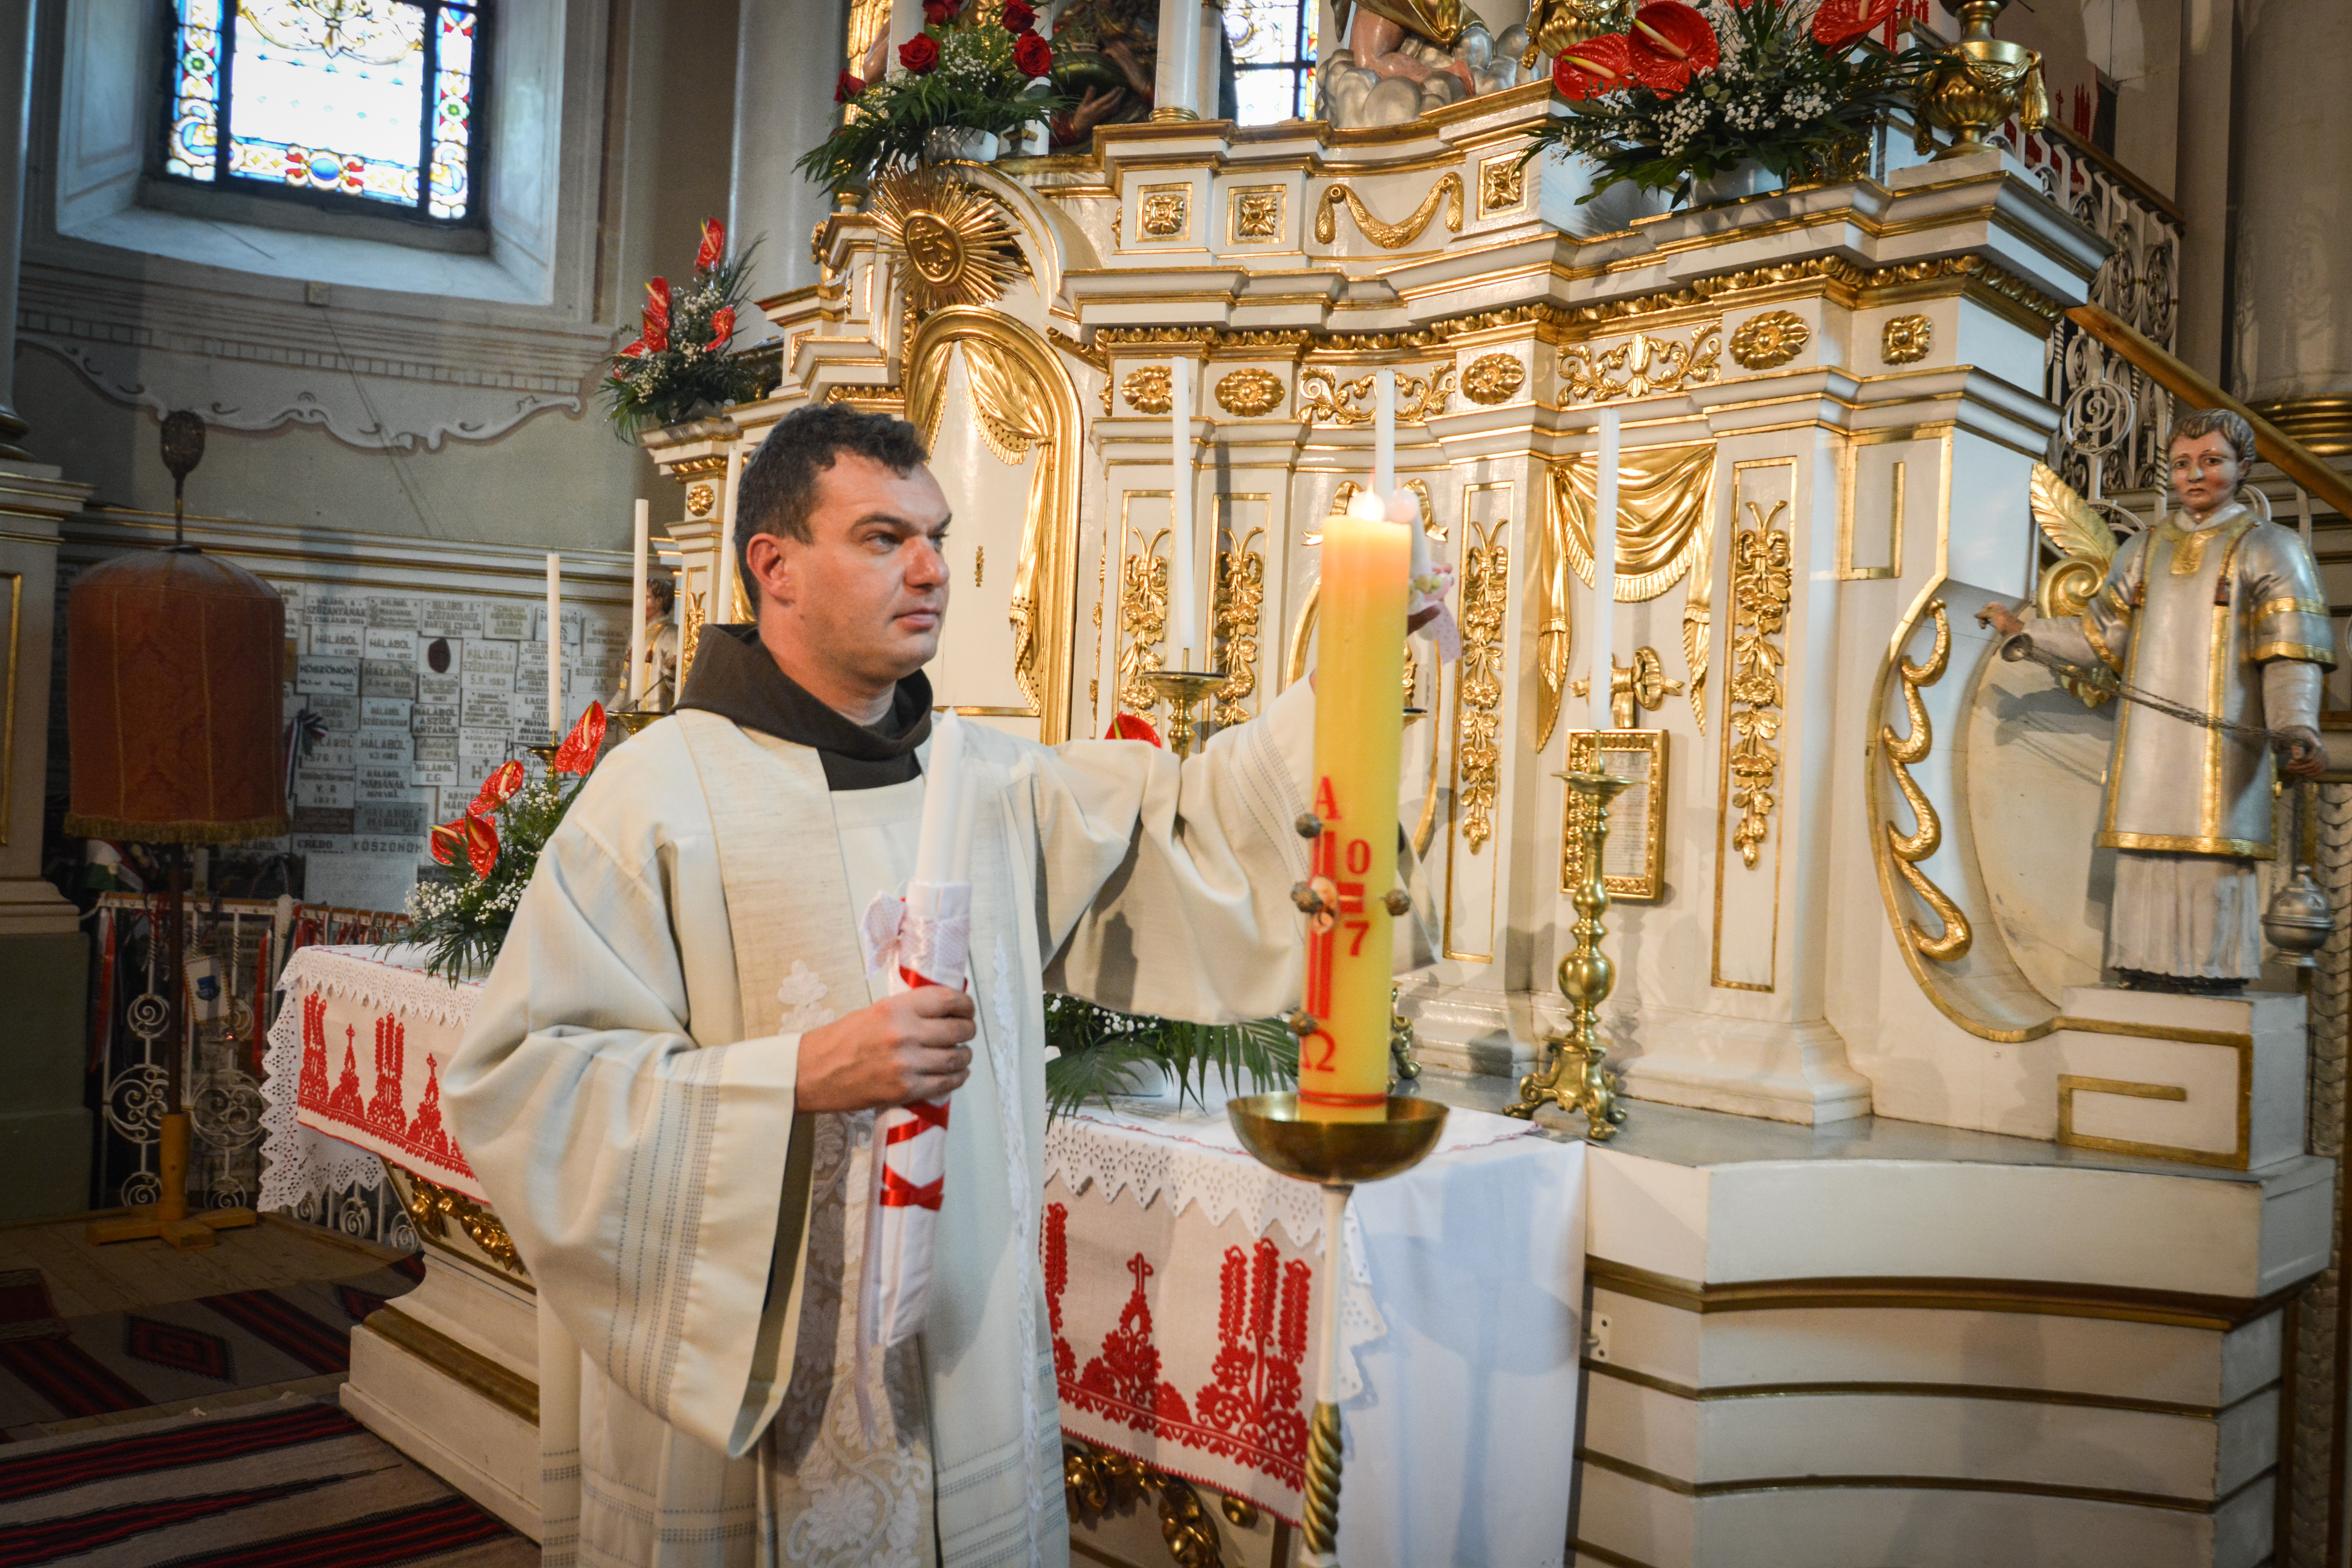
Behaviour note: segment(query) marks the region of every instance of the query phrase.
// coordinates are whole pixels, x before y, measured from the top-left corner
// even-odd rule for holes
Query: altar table
[[[1339,1534],[1348,1568],[1447,1564],[1557,1565],[1563,1558],[1577,1419],[1582,1286],[1584,1145],[1550,1141],[1524,1122],[1455,1108],[1437,1152],[1406,1175],[1357,1188],[1349,1210],[1339,1363],[1346,1437]],[[1043,1223],[1046,1295],[1065,1432],[1259,1505],[1297,1524],[1315,1375],[1323,1241],[1319,1191],[1270,1173],[1242,1151],[1221,1109],[1153,1107],[1128,1100],[1060,1119],[1048,1133]]]

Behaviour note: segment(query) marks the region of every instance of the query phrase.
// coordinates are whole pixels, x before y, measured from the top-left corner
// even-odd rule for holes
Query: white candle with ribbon
[[[1610,405],[1600,411],[1595,505],[1592,528],[1593,605],[1588,689],[1591,728],[1600,731],[1612,728],[1612,682],[1613,668],[1613,632],[1622,440],[1621,409]]]
[[[1165,637],[1169,668],[1189,669],[1204,668],[1193,651],[1201,647],[1194,575],[1194,509],[1192,426],[1196,367],[1192,361],[1179,356],[1171,364],[1171,521],[1170,542],[1170,575]]]
[[[1396,485],[1395,462],[1396,381],[1394,369],[1382,367],[1375,371],[1372,489],[1384,502]]]
[[[548,708],[551,739],[561,741],[564,733],[562,661],[562,630],[561,554],[548,552],[545,558],[545,574]]]
[[[633,524],[629,662],[624,694],[632,711],[643,708],[648,631],[645,607],[647,591],[649,542],[649,502],[642,497],[635,501]]]

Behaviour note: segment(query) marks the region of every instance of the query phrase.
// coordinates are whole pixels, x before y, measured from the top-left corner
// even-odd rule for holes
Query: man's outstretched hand
[[[855,1111],[942,1099],[967,1080],[972,1054],[965,1044],[976,1037],[973,1000],[962,991],[928,984],[879,1001],[801,1036],[795,1093],[796,1109],[808,1111]]]
[[[2282,771],[2292,779],[2315,778],[2325,771],[2326,763],[2324,745],[2318,731],[2306,726],[2295,726],[2284,731],[2273,745]]]
[[[1995,603],[1986,605],[1976,617],[1979,624],[1988,624],[2005,637],[2018,635],[2024,630],[2024,624],[2009,606]]]

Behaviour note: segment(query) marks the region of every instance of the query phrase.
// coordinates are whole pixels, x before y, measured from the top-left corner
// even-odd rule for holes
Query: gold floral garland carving
[[[1336,205],[1344,202],[1362,234],[1380,248],[1394,250],[1411,244],[1428,227],[1442,201],[1445,207],[1444,226],[1450,233],[1460,234],[1464,220],[1464,185],[1459,173],[1448,172],[1434,184],[1412,212],[1402,223],[1391,224],[1378,220],[1348,184],[1331,184],[1321,192],[1313,230],[1318,243],[1331,244],[1336,238]]]
[[[1720,319],[1696,325],[1686,343],[1640,333],[1604,352],[1590,344],[1576,344],[1561,351],[1560,365],[1570,402],[1606,403],[1712,383],[1719,377],[1722,343]]]
[[[1810,342],[1811,332],[1803,320],[1790,310],[1773,310],[1756,315],[1742,324],[1731,337],[1730,349],[1733,359],[1745,369],[1760,370],[1774,368],[1794,360]]]
[[[1469,519],[1464,558],[1461,628],[1462,654],[1457,671],[1458,727],[1456,747],[1457,800],[1464,813],[1463,835],[1474,855],[1492,834],[1499,788],[1498,709],[1503,690],[1504,647],[1502,638],[1508,598],[1509,552],[1500,537],[1506,525],[1500,519],[1491,528]]]
[[[1789,503],[1776,500],[1768,515],[1756,501],[1746,502],[1753,526],[1735,533],[1731,544],[1733,625],[1727,723],[1735,739],[1726,760],[1733,782],[1731,803],[1743,812],[1732,837],[1745,865],[1753,869],[1777,805],[1777,775],[1781,758],[1775,742],[1782,725],[1784,650],[1781,646],[1792,584],[1791,543],[1788,531],[1771,526]]]
[[[510,1274],[528,1279],[529,1275],[508,1232],[493,1213],[460,1194],[438,1185],[410,1171],[414,1190],[407,1205],[412,1222],[421,1236],[445,1244],[448,1238],[448,1221],[455,1220],[473,1244]]]
[[[1212,616],[1212,635],[1221,653],[1220,667],[1228,672],[1226,681],[1213,693],[1213,721],[1220,727],[1241,723],[1250,716],[1244,704],[1256,688],[1260,626],[1264,595],[1264,554],[1255,548],[1265,531],[1253,527],[1235,550],[1217,553],[1215,600]]]
[[[1880,738],[1895,784],[1916,818],[1916,831],[1901,835],[1892,822],[1882,824],[1898,872],[1943,924],[1942,935],[1931,937],[1915,921],[1905,920],[1908,939],[1922,956],[1941,962],[1954,962],[1965,956],[1973,943],[1970,925],[1954,900],[1927,879],[1917,865],[1936,853],[1942,843],[1942,827],[1934,805],[1911,775],[1909,767],[1927,759],[1934,743],[1931,724],[1919,692],[1922,688],[1935,684],[1947,670],[1951,639],[1945,603],[1939,599],[1928,605],[1937,628],[1932,654],[1924,667],[1904,656],[1897,668],[1908,723],[1908,736],[1898,740],[1890,725],[1882,725]]]

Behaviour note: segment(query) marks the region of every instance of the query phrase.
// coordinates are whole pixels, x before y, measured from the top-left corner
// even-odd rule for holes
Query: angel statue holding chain
[[[2045,603],[2039,616],[1989,604],[1979,616],[2004,635],[2004,658],[2031,658],[2060,668],[2079,693],[2119,697],[2097,845],[2117,851],[2105,961],[2125,988],[2218,994],[2233,994],[2261,972],[2262,912],[2255,861],[2273,858],[2273,799],[2276,771],[2296,779],[2316,776],[2324,763],[2316,722],[2324,673],[2335,666],[2332,624],[2313,557],[2297,532],[2271,522],[2266,498],[2242,486],[2256,458],[2254,431],[2240,414],[2221,409],[2189,412],[2174,423],[2168,445],[2171,490],[2181,510],[2117,544],[2105,524],[2084,508],[2065,530],[2076,559],[2109,552],[2103,580],[2083,603]]]

